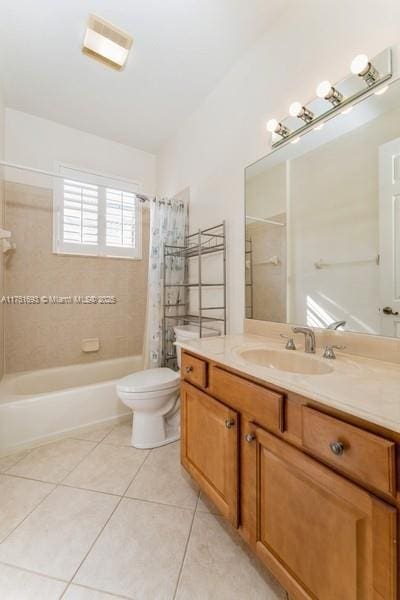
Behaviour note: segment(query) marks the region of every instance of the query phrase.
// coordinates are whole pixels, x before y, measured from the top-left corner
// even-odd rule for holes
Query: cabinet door
[[[396,510],[301,452],[262,430],[256,429],[257,457],[257,482],[254,500],[256,504],[256,534],[255,545],[257,554],[276,575],[296,600],[396,600]]]
[[[238,430],[239,426],[237,413],[204,393],[188,384],[183,383],[181,387],[181,460],[183,465],[199,485],[202,490],[208,495],[227,519],[236,527],[238,522]]]

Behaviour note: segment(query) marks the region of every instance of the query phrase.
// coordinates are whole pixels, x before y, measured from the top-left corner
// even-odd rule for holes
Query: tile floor
[[[216,512],[199,491],[179,465],[179,443],[148,451],[130,448],[130,423],[123,423],[113,427],[108,426],[8,457],[0,459],[0,600],[110,600],[120,598],[136,600],[282,600],[287,598],[285,592],[249,553],[237,534]]]

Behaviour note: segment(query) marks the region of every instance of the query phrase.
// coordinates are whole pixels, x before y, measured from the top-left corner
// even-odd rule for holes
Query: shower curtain
[[[184,246],[185,239],[186,209],[183,203],[165,200],[151,202],[150,213],[150,238],[147,305],[145,339],[144,346],[144,368],[150,368],[161,367],[163,358],[162,353],[163,288],[164,260],[163,253],[164,245]],[[185,269],[184,258],[177,256],[170,256],[166,265],[166,278],[168,284],[176,284],[184,282]],[[182,288],[167,288],[166,303],[171,304],[177,304],[182,302]]]

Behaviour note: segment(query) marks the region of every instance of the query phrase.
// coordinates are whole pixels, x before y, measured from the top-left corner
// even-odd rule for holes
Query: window
[[[57,180],[54,196],[54,231],[53,248],[55,253],[100,256],[121,257],[135,259],[141,259],[141,207],[134,193],[138,191],[138,184],[81,171],[62,165],[58,165],[58,173],[63,176]]]

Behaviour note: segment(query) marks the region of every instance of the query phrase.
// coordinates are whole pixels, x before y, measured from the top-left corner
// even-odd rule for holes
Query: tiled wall
[[[252,318],[260,320],[273,321],[286,321],[286,273],[287,269],[286,246],[286,226],[279,226],[268,223],[254,222],[246,225],[246,238],[252,242],[252,252],[251,265],[248,254],[246,258],[246,267],[252,270],[253,291],[252,298]],[[283,213],[271,216],[271,220],[279,223],[286,224],[286,215]],[[246,306],[250,307],[250,289],[246,287]],[[273,257],[277,257],[278,265],[269,262]]]
[[[143,210],[143,259],[138,261],[119,259],[56,255],[52,253],[52,191],[48,189],[6,182],[6,227],[11,230],[17,246],[15,251],[7,260],[5,272],[5,287],[7,295],[67,296],[72,295],[113,295],[119,299],[116,305],[84,305],[68,304],[46,305],[5,305],[5,338],[6,372],[13,372],[67,365],[142,353],[147,293],[149,214],[148,208]],[[81,352],[81,339],[93,337],[100,338],[100,351],[93,353]]]

